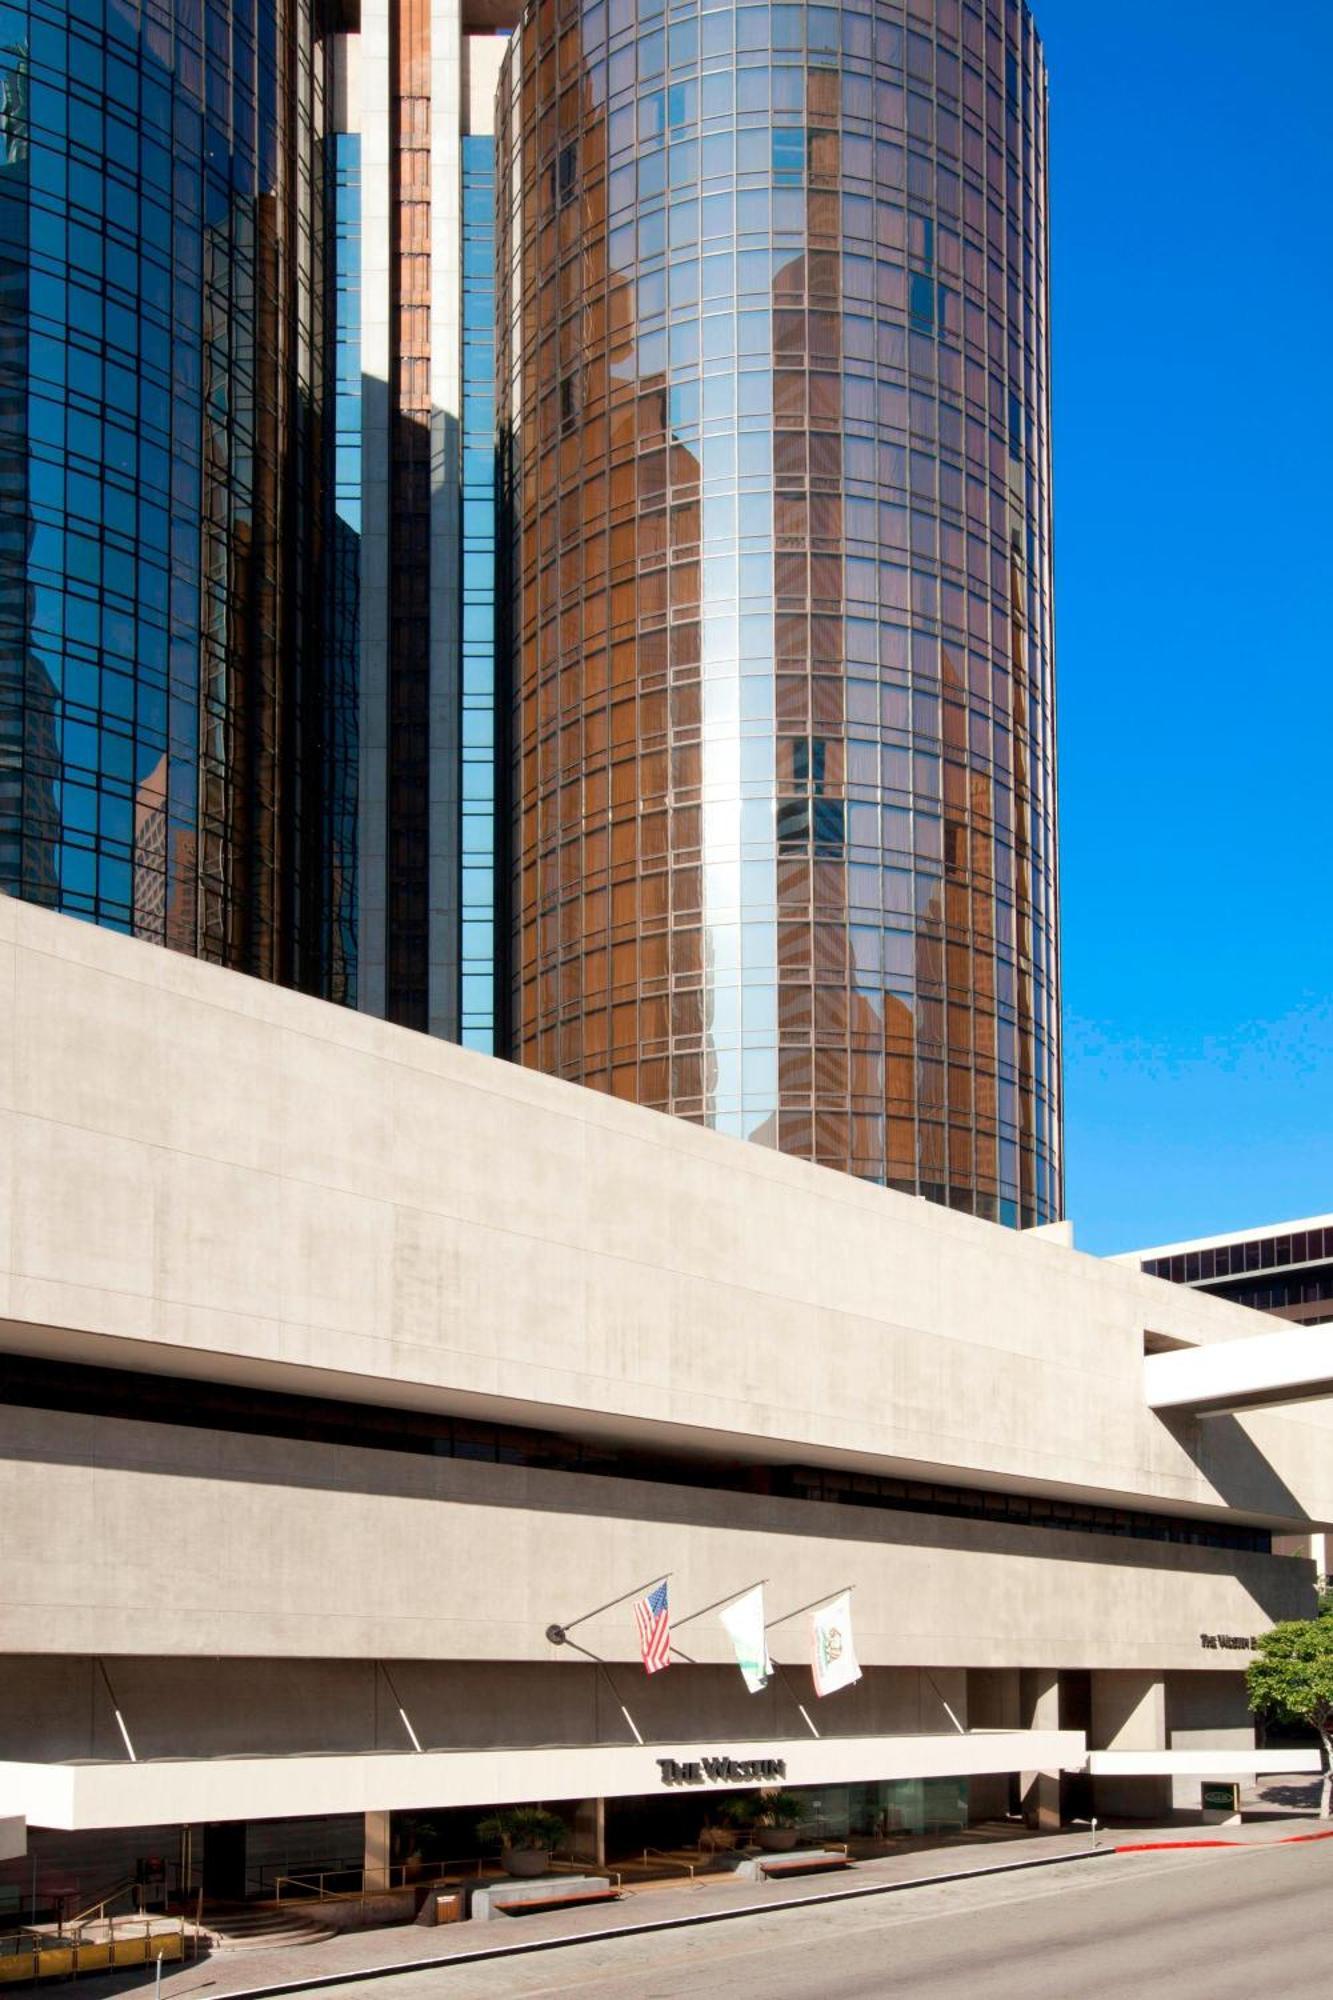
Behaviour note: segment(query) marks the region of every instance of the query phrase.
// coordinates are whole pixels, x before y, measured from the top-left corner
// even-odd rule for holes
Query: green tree
[[[1282,1721],[1301,1723],[1314,1728],[1321,1740],[1324,1776],[1320,1812],[1321,1819],[1333,1816],[1333,1595],[1325,1591],[1320,1598],[1320,1614],[1315,1619],[1280,1623],[1257,1640],[1257,1655],[1246,1672],[1250,1709]]]

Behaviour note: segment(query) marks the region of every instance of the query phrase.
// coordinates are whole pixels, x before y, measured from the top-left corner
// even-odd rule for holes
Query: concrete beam
[[[1149,1748],[1130,1750],[1093,1750],[1088,1753],[1087,1768],[1093,1777],[1144,1777],[1167,1776],[1246,1780],[1258,1776],[1318,1773],[1321,1767],[1319,1749],[1265,1750],[1225,1747],[1216,1750]]]
[[[1150,1409],[1196,1414],[1231,1413],[1333,1397],[1333,1330],[1327,1327],[1276,1329],[1271,1333],[1146,1356],[1144,1363],[1145,1396]]]

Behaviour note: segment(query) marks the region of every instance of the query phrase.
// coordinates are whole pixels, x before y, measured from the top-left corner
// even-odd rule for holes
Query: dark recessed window
[[[909,308],[913,330],[926,333],[933,333],[935,329],[936,299],[936,286],[930,277],[913,272],[910,277]]]
[[[1011,393],[1009,399],[1009,451],[1011,459],[1017,462],[1023,458],[1025,431],[1025,414],[1023,404],[1019,395]]]

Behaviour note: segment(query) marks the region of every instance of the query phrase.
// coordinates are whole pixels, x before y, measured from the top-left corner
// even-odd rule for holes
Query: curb
[[[1266,1842],[1252,1842],[1221,1840],[1183,1840],[1133,1843],[1117,1846],[1113,1851],[1120,1854],[1186,1850],[1260,1848],[1275,1847],[1292,1844],[1303,1844],[1333,1839],[1333,1830],[1282,1837]]]
[[[1120,1850],[1109,1846],[916,1878],[907,1881],[869,1884],[770,1903],[753,1903],[721,1910],[644,1921],[626,1926],[484,1947],[469,1951],[379,1965],[226,1991],[219,2000],[268,2000],[268,1996],[287,1995],[429,1970],[445,1971],[454,1966],[469,1966],[489,1961],[719,1923],[905,1892],[920,1888],[1087,1862],[1113,1856]],[[176,1989],[181,2000],[186,1992],[203,1991],[210,1982],[201,1981],[198,1987]]]

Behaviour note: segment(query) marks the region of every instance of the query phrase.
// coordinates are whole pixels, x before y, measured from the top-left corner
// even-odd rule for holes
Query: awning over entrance
[[[1087,1749],[1082,1731],[980,1731],[932,1735],[793,1739],[725,1744],[693,1742],[384,1755],[308,1756],[110,1763],[0,1763],[0,1812],[21,1812],[35,1826],[76,1829],[504,1804],[526,1801],[727,1791],[777,1784],[797,1786],[1083,1768]]]

